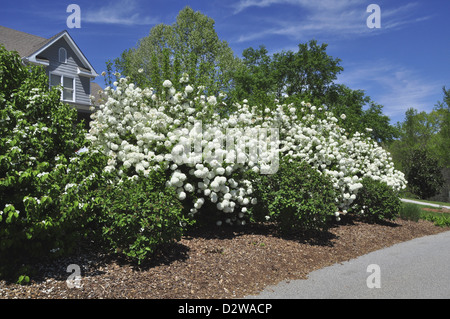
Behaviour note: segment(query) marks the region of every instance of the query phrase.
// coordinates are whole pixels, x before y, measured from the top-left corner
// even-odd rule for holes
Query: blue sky
[[[136,45],[139,39],[146,36],[154,25],[161,23],[172,24],[180,10],[187,5],[215,20],[215,27],[220,39],[228,42],[236,55],[240,56],[245,48],[263,45],[272,53],[284,50],[297,51],[297,45],[315,39],[320,43],[328,43],[327,53],[342,60],[341,65],[344,69],[337,81],[355,89],[361,89],[376,102],[384,106],[383,112],[390,117],[392,123],[403,120],[406,109],[410,107],[429,112],[443,96],[442,87],[450,88],[450,20],[450,1],[446,0],[368,0],[271,0],[189,1],[167,0],[162,1],[122,0],[87,1],[83,0],[55,1],[8,0],[3,2],[0,9],[0,25],[48,38],[66,28],[98,73],[105,71],[105,61],[118,57],[123,51]],[[66,12],[67,6],[72,3],[79,5],[81,12],[81,28],[68,28],[66,21],[70,13]],[[377,4],[380,8],[381,28],[368,28],[366,20],[372,13],[365,11],[370,4]],[[103,79],[99,78],[95,81],[103,86]]]

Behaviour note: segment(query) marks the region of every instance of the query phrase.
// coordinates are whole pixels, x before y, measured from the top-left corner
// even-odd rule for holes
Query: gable
[[[77,55],[68,44],[63,37],[48,47],[37,55],[36,56],[37,59],[43,59],[54,62],[59,62],[59,50],[63,47],[66,51],[66,59],[71,61],[78,66],[85,68],[85,66]],[[90,71],[90,69],[86,69]]]
[[[60,47],[65,47],[67,51],[72,53],[73,60],[76,60],[77,64],[80,68],[80,73],[84,73],[85,76],[89,76],[94,77],[98,76],[95,70],[81,51],[67,32],[68,31],[64,31],[51,38],[42,46],[36,50],[26,57],[27,62],[42,64],[42,59],[49,59],[48,55],[49,56],[54,58],[54,51],[58,51]]]

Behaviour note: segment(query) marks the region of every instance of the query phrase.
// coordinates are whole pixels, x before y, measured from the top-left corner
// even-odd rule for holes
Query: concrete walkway
[[[319,299],[393,299],[431,299],[450,299],[450,230],[434,235],[418,238],[367,254],[355,259],[318,270],[310,273],[307,280],[292,280],[288,282],[282,282],[275,286],[268,287],[260,294],[256,296],[248,296],[249,299],[265,298],[270,299],[306,299],[310,298]]]
[[[413,203],[416,204],[429,206],[441,208],[445,208],[450,209],[450,206],[441,205],[432,203],[426,203],[409,199],[401,199],[401,201],[409,203]]]

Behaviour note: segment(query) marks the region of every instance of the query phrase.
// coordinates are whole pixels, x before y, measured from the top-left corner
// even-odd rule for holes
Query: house
[[[32,64],[44,66],[49,77],[49,85],[52,86],[62,85],[61,100],[71,105],[77,109],[79,119],[89,119],[91,103],[90,94],[98,92],[100,88],[98,84],[92,82],[98,75],[88,60],[66,30],[63,31],[48,39],[12,29],[0,25],[0,44],[10,51],[17,51],[25,64]]]

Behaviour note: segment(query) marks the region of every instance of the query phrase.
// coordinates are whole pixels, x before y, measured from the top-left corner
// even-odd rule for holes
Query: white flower
[[[166,80],[163,82],[163,86],[167,88],[173,87],[172,86],[172,82],[170,80]]]
[[[189,94],[190,93],[192,93],[194,89],[189,85],[188,84],[185,88],[185,92]]]
[[[194,188],[192,184],[188,183],[186,185],[185,183],[184,189],[188,192],[193,192],[194,190]]]
[[[215,96],[209,96],[207,99],[208,103],[212,105],[216,105],[217,104],[217,100]]]
[[[67,190],[77,185],[73,183],[70,183],[65,186],[65,190],[67,193]]]

